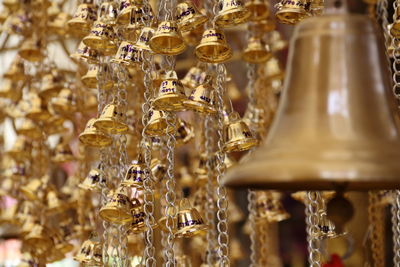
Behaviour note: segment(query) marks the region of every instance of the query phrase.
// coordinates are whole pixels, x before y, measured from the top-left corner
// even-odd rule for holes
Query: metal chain
[[[146,215],[145,222],[146,226],[145,241],[146,246],[144,251],[145,255],[145,267],[152,267],[156,265],[154,241],[153,225],[155,224],[154,211],[154,186],[152,174],[150,170],[151,156],[152,158],[151,149],[151,145],[150,138],[145,133],[144,128],[142,131],[142,148],[144,152],[144,158],[147,170],[145,179],[144,180],[144,211]],[[152,86],[151,77],[153,62],[153,56],[147,53],[142,53],[142,70],[144,74],[144,102],[142,105],[142,123],[145,128],[149,119],[150,102],[152,94]]]
[[[395,223],[396,229],[394,236],[396,237],[395,243],[394,241],[395,255],[394,267],[399,267],[400,265],[400,223],[399,225],[400,219],[400,191],[396,189],[395,193],[396,213],[396,223],[397,221],[396,225]]]
[[[383,221],[384,213],[382,207],[379,206],[379,197],[378,192],[373,191],[369,191],[369,204],[368,209],[369,221],[371,229],[371,244],[372,256],[374,264],[373,266],[382,267],[385,265],[384,252],[384,235],[383,237],[384,225]]]
[[[398,240],[400,241],[399,233],[398,215],[400,215],[399,207],[397,202],[397,198],[399,194],[399,190],[393,190],[391,193],[393,197],[393,201],[391,204],[391,222],[393,238],[392,237],[393,243],[393,258],[394,266],[396,267],[400,267],[400,242],[398,242]]]
[[[307,197],[308,203],[306,203],[306,207],[305,211],[306,215],[306,226],[307,234],[308,250],[309,256],[308,258],[310,267],[321,267],[321,253],[320,248],[321,246],[320,241],[317,237],[319,230],[319,214],[321,199],[320,192],[316,191],[307,191]]]
[[[176,198],[176,194],[175,190],[176,186],[176,183],[174,175],[174,169],[175,165],[174,160],[174,153],[176,142],[175,138],[176,124],[176,117],[175,113],[171,112],[166,112],[167,126],[167,137],[168,135],[167,143],[167,160],[168,164],[167,171],[166,192],[165,196],[167,204],[165,209],[166,223],[166,227],[168,231],[167,240],[167,246],[164,252],[167,259],[166,266],[169,267],[176,265],[175,259],[174,246],[174,222],[177,211],[175,204]]]
[[[396,38],[393,35],[391,39],[392,43],[391,44],[393,48],[394,48],[391,55],[393,59],[392,68],[393,88],[393,92],[396,98],[400,100],[400,39]],[[393,17],[393,21],[397,20],[397,16],[398,0],[397,0],[393,2],[393,7],[395,11]]]
[[[206,211],[206,218],[209,228],[207,232],[207,264],[211,267],[214,263],[213,251],[216,249],[215,243],[216,239],[215,212],[215,191],[214,187],[213,182],[214,175],[212,166],[213,154],[213,146],[214,142],[213,133],[214,125],[211,116],[206,116],[204,120],[204,129],[205,149],[207,156],[207,160],[206,165],[208,178],[206,188],[207,199],[207,203],[205,203]]]
[[[229,251],[228,247],[229,239],[228,234],[227,211],[228,204],[226,188],[223,185],[221,180],[225,173],[226,167],[224,161],[226,154],[223,148],[224,143],[223,130],[223,109],[224,105],[223,98],[225,94],[225,86],[226,70],[224,64],[217,64],[217,85],[216,90],[218,125],[217,135],[218,137],[217,168],[217,214],[218,248],[218,252],[220,259],[219,267],[225,267],[230,265],[228,255]]]
[[[257,244],[257,240],[256,235],[257,237],[256,224],[256,209],[255,205],[256,195],[255,191],[249,189],[247,194],[248,204],[247,208],[248,208],[249,213],[250,229],[251,227],[250,238],[251,243],[250,250],[250,258],[251,262],[250,267],[255,267],[258,265],[257,262],[257,248],[256,250]],[[261,243],[266,242],[263,239]]]
[[[259,266],[268,266],[270,263],[267,261],[271,258],[268,256],[272,255],[271,251],[273,250],[267,246],[269,243],[269,247],[271,247],[273,242],[271,241],[270,227],[269,223],[267,221],[263,221],[259,223],[259,225],[255,228],[259,230],[257,234],[258,238],[261,241],[257,244],[258,246],[259,255],[258,260]],[[270,264],[273,266],[275,265]]]

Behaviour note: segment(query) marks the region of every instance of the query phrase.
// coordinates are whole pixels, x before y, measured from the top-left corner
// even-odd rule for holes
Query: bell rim
[[[273,57],[272,53],[267,51],[268,50],[248,51],[245,50],[243,54],[243,60],[244,60],[250,63],[262,63],[266,62]],[[262,56],[258,56],[261,58],[257,59],[253,59],[253,57],[248,53],[260,53],[260,52],[265,54]]]
[[[176,231],[175,233],[175,237],[178,238],[189,238],[194,236],[203,234],[208,230],[208,226],[204,224],[200,224],[202,225],[197,225],[187,226],[191,228],[189,229],[184,229],[188,227],[183,227],[183,228]]]
[[[185,97],[177,94],[167,94],[155,99],[152,104],[152,106],[155,110],[164,111],[181,111],[185,110],[184,101],[185,101]],[[169,102],[171,101],[175,102],[173,103]]]
[[[120,224],[124,224],[132,222],[133,219],[131,215],[126,213],[124,213],[112,208],[102,207],[104,208],[101,208],[98,214],[102,219],[112,223]]]
[[[94,127],[95,127],[108,133],[114,133],[112,132],[121,133],[126,133],[129,129],[128,125],[124,124],[126,123],[121,122],[108,118],[99,118],[93,123]],[[114,126],[112,127],[107,127],[112,124]]]
[[[145,126],[144,130],[146,134],[153,137],[157,137],[162,136],[166,134],[168,129],[166,121],[162,118],[158,118]],[[166,126],[161,129],[160,128],[162,127],[156,126],[153,125],[157,125],[161,125],[161,124]],[[172,132],[171,130],[170,133]],[[161,130],[158,130],[159,129]]]
[[[189,32],[203,25],[207,22],[208,18],[205,16],[201,14],[198,14],[198,16],[194,16],[185,20],[183,18],[182,20],[177,22],[179,28],[182,33],[187,32]]]
[[[185,107],[186,107],[193,111],[204,114],[214,114],[217,112],[215,108],[210,105],[201,104],[196,101],[192,100],[188,99],[190,100],[185,100],[184,103]]]
[[[233,55],[233,53],[230,47],[227,47],[227,51],[226,51],[221,55],[215,58],[207,56],[207,54],[200,51],[198,50],[205,46],[200,46],[202,45],[201,43],[196,47],[195,52],[195,54],[198,59],[199,60],[203,62],[210,63],[222,63],[228,61]]]
[[[79,139],[84,145],[96,147],[103,147],[108,146],[112,144],[112,139],[111,137],[104,134],[99,134],[102,132],[96,130],[91,133],[87,132],[87,133],[84,132],[79,135]],[[92,137],[95,137],[96,141],[88,141],[95,139]],[[100,142],[96,140],[105,140],[100,143],[99,145]]]
[[[224,151],[228,152],[232,152],[236,151],[236,152],[249,150],[250,149],[253,147],[257,146],[259,144],[259,140],[253,137],[249,138],[245,138],[244,140],[237,140],[230,142],[226,142],[224,145]]]
[[[215,18],[215,24],[221,27],[231,27],[244,23],[250,18],[251,14],[246,8],[241,9],[243,10],[237,11],[236,11],[232,9],[225,12],[222,12],[218,14]],[[234,17],[232,20],[232,16]]]
[[[154,52],[154,53],[166,55],[177,55],[182,53],[186,50],[187,46],[185,42],[180,38],[175,38],[182,41],[180,44],[174,47],[162,47],[158,45],[155,44],[153,40],[156,38],[162,37],[164,36],[154,36],[150,39],[149,44],[150,49]]]

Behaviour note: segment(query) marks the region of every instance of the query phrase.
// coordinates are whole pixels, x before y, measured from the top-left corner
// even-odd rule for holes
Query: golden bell
[[[318,222],[318,226],[319,232],[318,230],[315,237],[319,239],[334,238],[338,236],[336,232],[335,231],[335,226],[327,217],[326,212],[323,212],[319,214]]]
[[[229,27],[244,23],[248,20],[251,14],[244,6],[243,2],[240,0],[219,0],[219,10],[215,18],[215,22],[217,26],[224,27]]]
[[[168,131],[172,132],[174,128],[168,126],[164,112],[152,109],[150,109],[149,112],[149,120],[147,124],[144,129],[146,135],[153,136],[162,136],[168,133],[166,132]]]
[[[144,208],[143,206],[137,198],[133,198],[132,201],[132,207],[133,205],[132,212],[132,222],[131,222],[128,230],[128,234],[132,233],[136,233],[135,234],[144,232],[147,228],[146,227],[145,221],[146,215],[144,212]]]
[[[391,79],[387,66],[382,39],[374,23],[367,16],[357,15],[323,15],[304,20],[297,27],[292,37],[286,80],[277,114],[264,144],[254,152],[247,163],[231,169],[224,178],[225,185],[233,187],[306,190],[329,190],[340,188],[344,190],[393,189],[399,187],[400,136],[398,131],[394,99],[392,95]]]
[[[211,85],[207,82],[208,83],[202,84],[194,89],[191,93],[187,100],[185,100],[184,104],[187,108],[200,113],[207,114],[212,114],[216,113],[216,110],[214,100],[214,90]]]
[[[293,25],[296,24],[311,14],[309,14],[310,3],[305,0],[282,0],[281,2],[276,5],[277,10],[275,14],[275,15],[277,19],[280,23]]]
[[[12,81],[17,81],[24,80],[26,77],[24,73],[25,72],[24,63],[21,57],[17,56],[16,56],[11,64],[10,68],[3,74],[3,78],[8,79]]]
[[[400,21],[398,18],[397,20],[393,22],[390,26],[390,32],[391,36],[395,38],[399,38],[400,36]]]
[[[21,47],[18,52],[19,56],[24,59],[28,61],[35,62],[41,61],[44,57],[44,55],[42,51],[43,49],[43,45],[44,45],[42,40],[35,37],[31,37],[27,39],[26,39],[22,42]]]
[[[95,241],[98,239],[93,238],[93,237],[83,242],[80,249],[74,258],[74,260],[75,260],[81,263],[94,266],[102,266],[102,247],[99,241]]]
[[[149,43],[154,33],[155,32],[153,28],[149,27],[143,27],[134,45],[134,47],[142,51],[152,52],[151,51],[152,49],[150,48]]]
[[[220,63],[226,61],[232,57],[232,51],[227,42],[224,33],[220,30],[215,28],[211,28],[204,31],[200,44],[196,47],[195,52],[196,57],[202,62],[211,63]]]
[[[119,224],[123,224],[131,222],[133,220],[131,212],[132,208],[132,204],[127,194],[123,188],[119,188],[116,192],[112,194],[112,195],[107,202],[108,203],[99,210],[99,215],[102,219],[111,223]]]
[[[116,3],[112,1],[105,1],[103,2],[102,2],[99,8],[99,10],[98,19],[103,22],[111,25],[115,24],[117,16],[118,11],[117,8]]]
[[[89,35],[88,35],[82,39],[83,43],[89,47],[96,50],[104,52],[108,50],[116,50],[116,45],[114,42],[115,34],[113,29],[111,25],[98,20],[93,24],[93,25]]]
[[[51,214],[54,214],[62,212],[66,207],[62,200],[60,199],[58,194],[55,188],[49,188],[47,194],[46,193],[47,208],[47,212]]]
[[[7,98],[13,101],[13,102],[17,102],[21,99],[22,95],[22,90],[21,86],[18,86],[18,82],[7,79],[5,79],[4,78],[3,83],[0,89],[0,97],[5,98]]]
[[[76,97],[71,89],[67,88],[63,88],[59,93],[57,97],[51,99],[50,101],[50,105],[53,111],[60,115],[65,115],[69,116],[71,115],[77,110]]]
[[[133,43],[128,41],[122,41],[115,56],[112,60],[112,62],[121,63],[126,65],[130,65],[134,63],[140,63],[141,59],[140,58],[139,50],[135,47]]]
[[[52,161],[56,163],[63,163],[71,161],[75,159],[70,146],[69,143],[66,142],[61,139],[59,143],[60,144],[57,144],[54,150],[54,156],[52,157]]]
[[[85,178],[78,186],[80,188],[85,190],[96,191],[100,192],[102,187],[102,184],[107,184],[107,182],[105,174],[99,169],[92,169]]]
[[[109,90],[113,88],[114,86],[114,82],[109,71],[109,67],[106,65],[99,66],[99,64],[91,64],[88,69],[87,73],[83,76],[81,78],[82,83],[87,87],[90,88],[96,88],[99,84],[98,76],[100,75],[100,77],[106,77],[101,85],[101,89],[105,90]]]
[[[11,149],[7,151],[7,154],[15,160],[18,161],[22,161],[31,157],[32,145],[33,144],[24,137],[20,136],[18,136]]]
[[[244,121],[240,119],[239,115],[235,112],[229,114],[230,122],[224,126],[224,139],[225,143],[224,146],[224,150],[228,152],[239,151],[243,151],[251,149],[253,147],[258,145],[258,141],[253,135],[251,131]]]
[[[16,0],[4,0],[2,3],[3,6],[10,10],[13,10],[14,11],[18,9],[20,5],[20,1]]]
[[[171,20],[163,21],[159,23],[158,27],[154,34],[149,41],[149,45],[153,52],[158,54],[167,55],[176,55],[182,53],[186,49],[186,45],[178,28],[176,21]]]
[[[281,67],[278,59],[274,57],[271,57],[266,63],[265,69],[264,70],[265,76],[268,81],[271,81],[279,79],[280,80],[284,78],[284,73]]]
[[[79,135],[79,139],[84,145],[96,147],[103,147],[108,146],[112,144],[112,138],[108,135],[98,130],[94,125],[96,119],[90,119],[86,125],[84,132],[83,132]]]
[[[181,81],[184,86],[189,89],[193,89],[202,84],[205,82],[206,74],[202,69],[196,66],[197,67],[191,67],[184,77]]]
[[[147,169],[145,164],[142,159],[142,157],[139,153],[138,160],[129,166],[124,179],[121,183],[122,186],[134,187],[138,189],[142,189],[143,187],[143,183],[146,178],[150,178],[149,174],[149,170]]]
[[[179,211],[177,214],[177,230],[175,236],[178,238],[183,238],[192,237],[199,234],[203,234],[208,229],[196,208],[192,208],[188,199],[185,198],[181,200],[180,205]]]
[[[106,132],[115,133],[124,133],[128,131],[128,126],[124,123],[125,118],[125,114],[121,112],[116,104],[110,103],[105,106],[99,118],[94,122],[94,126],[97,128]]]
[[[165,80],[162,82],[157,95],[152,104],[153,108],[157,110],[170,111],[182,111],[184,108],[184,102],[186,97],[182,83],[178,80],[177,75],[175,71],[169,71],[166,75]]]
[[[270,223],[283,221],[289,218],[290,216],[284,209],[280,200],[280,196],[275,194],[275,197],[271,192],[259,191],[256,194],[256,201],[255,206],[257,219],[265,219]]]
[[[194,184],[194,180],[192,175],[190,174],[188,169],[186,166],[182,166],[179,170],[179,183],[182,188],[185,188],[190,187]],[[196,206],[196,201],[194,204],[195,208]]]
[[[98,51],[87,46],[81,41],[75,53],[71,54],[70,57],[74,59],[92,64],[97,64],[98,62],[98,58],[97,58],[99,54]]]
[[[34,139],[38,139],[42,137],[42,133],[40,129],[32,120],[25,118],[24,118],[20,121],[16,121],[20,123],[16,125],[16,131],[18,135],[22,135],[29,138]]]
[[[93,23],[96,21],[97,17],[96,7],[92,4],[88,4],[84,3],[79,5],[72,19],[67,22],[70,31],[75,35],[79,36],[83,36],[89,34],[91,28]]]
[[[49,32],[53,33],[57,35],[62,36],[66,34],[67,33],[67,29],[66,25],[70,18],[70,15],[66,13],[62,12],[61,12],[57,14],[57,16],[48,22],[48,28]]]
[[[272,56],[269,46],[264,43],[261,38],[257,38],[253,37],[251,38],[250,38],[247,46],[243,53],[243,60],[250,63],[256,63],[256,64],[265,62],[271,58]]]
[[[260,21],[268,18],[270,13],[269,6],[268,2],[264,0],[250,0],[245,3],[245,6],[250,13],[250,15],[249,20],[254,21]]]
[[[47,74],[43,76],[42,83],[42,85],[38,94],[39,96],[40,97],[47,100],[48,99],[55,96],[60,92],[63,87],[63,83],[64,79],[63,78],[58,71],[51,71],[53,72]]]
[[[180,3],[176,6],[177,12],[176,10],[177,15],[176,17],[178,25],[179,28],[181,32],[186,32],[194,30],[196,28],[200,27],[208,21],[207,16],[203,15],[190,0],[187,0],[187,1]]]
[[[274,53],[282,50],[287,48],[288,44],[288,42],[282,38],[282,36],[280,32],[276,30],[270,32],[268,38],[271,47],[271,51]]]
[[[188,143],[190,140],[194,138],[194,130],[192,125],[182,119],[178,118],[177,119],[176,124],[176,128],[175,139],[177,143],[177,145],[184,144]]]
[[[130,20],[131,12],[134,7],[136,7],[135,4],[136,1],[130,0],[122,0],[120,2],[118,14],[116,19],[116,23],[121,24],[128,24]]]
[[[43,226],[38,224],[35,224],[32,228],[31,232],[24,237],[24,242],[25,242],[27,246],[34,248],[37,254],[41,254],[43,253],[54,245],[53,241],[52,240],[48,235],[47,229]]]

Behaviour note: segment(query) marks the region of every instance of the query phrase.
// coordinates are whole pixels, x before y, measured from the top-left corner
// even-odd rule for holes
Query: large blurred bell
[[[207,16],[203,15],[196,7],[192,2],[191,0],[188,0],[178,4],[176,8],[177,10],[177,21],[179,29],[183,32],[186,32],[191,31],[207,22]]]
[[[377,26],[367,16],[359,15],[338,14],[309,18],[300,23],[296,28],[290,44],[287,75],[278,111],[267,138],[262,146],[256,150],[245,164],[229,170],[224,180],[224,184],[231,187],[250,188],[264,188],[312,190],[346,189],[350,190],[389,189],[399,188],[400,168],[400,136],[398,128],[397,111],[391,89],[391,79],[387,66],[384,44]]]
[[[251,14],[244,6],[243,2],[240,0],[219,0],[219,10],[215,17],[215,21],[216,25],[223,27],[228,27],[237,25],[243,23],[247,21]]]
[[[251,148],[257,145],[259,141],[254,136],[247,124],[242,120],[240,118],[239,114],[233,111],[229,116],[229,123],[224,126],[224,150],[228,152],[249,150]]]
[[[195,48],[195,54],[198,59],[203,62],[210,63],[219,63],[224,62],[231,58],[233,54],[231,49],[228,44],[225,36],[222,30],[214,28],[211,28],[204,31],[200,44]]]
[[[99,147],[103,147],[111,145],[112,141],[112,138],[108,135],[100,131],[94,126],[94,121],[95,123],[96,119],[90,119],[87,123],[84,132],[82,132],[79,136],[79,141],[88,146]]]
[[[182,84],[178,78],[175,71],[169,71],[166,75],[165,80],[163,80],[160,86],[157,97],[153,100],[153,108],[157,110],[170,111],[182,111],[184,108],[184,102],[186,98],[185,92]]]
[[[150,40],[149,44],[153,52],[160,54],[167,55],[176,55],[182,53],[186,49],[186,45],[180,32],[177,25],[176,21],[169,20],[160,22],[156,31]]]
[[[178,238],[186,237],[191,237],[200,234],[204,233],[208,228],[204,223],[203,219],[201,217],[200,213],[194,208],[192,208],[188,199],[183,198],[180,203],[179,211],[177,214],[177,230],[175,236]]]

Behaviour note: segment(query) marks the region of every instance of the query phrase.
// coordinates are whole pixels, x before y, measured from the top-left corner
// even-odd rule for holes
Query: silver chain
[[[250,235],[251,246],[250,247],[250,260],[251,262],[250,267],[256,267],[257,265],[257,237],[256,239],[257,234],[256,227],[257,229],[256,222],[256,206],[255,208],[256,195],[255,191],[251,190],[248,190],[247,196],[248,202],[248,206],[250,226],[251,230]],[[261,244],[262,243],[266,241],[267,240],[262,240]]]
[[[319,224],[319,215],[320,205],[321,199],[320,192],[316,191],[307,191],[307,200],[305,212],[306,214],[306,226],[307,234],[308,250],[309,256],[308,258],[310,267],[321,267],[321,254],[320,250],[321,246],[320,241],[317,237],[319,230],[318,226]]]
[[[174,175],[174,153],[176,141],[175,139],[176,123],[176,117],[175,113],[171,112],[166,112],[166,117],[168,126],[167,133],[167,160],[168,164],[167,171],[166,192],[165,196],[167,204],[165,209],[166,223],[166,227],[168,231],[167,240],[167,246],[165,250],[165,255],[167,259],[166,266],[169,267],[176,265],[175,261],[174,244],[174,221],[177,211],[175,204],[176,200],[176,194],[175,190],[176,186],[176,183]],[[174,129],[171,131],[170,129]]]
[[[229,251],[228,247],[229,239],[228,233],[227,212],[228,205],[226,188],[223,185],[221,180],[225,173],[226,167],[224,161],[226,154],[223,148],[224,143],[223,130],[223,110],[224,104],[223,99],[225,92],[225,84],[226,70],[224,64],[217,64],[217,85],[216,90],[218,122],[218,128],[217,132],[218,138],[217,167],[217,215],[218,249],[218,253],[220,260],[219,267],[225,267],[230,265],[228,255]]]
[[[393,259],[394,265],[395,267],[399,267],[400,265],[400,234],[399,236],[400,227],[399,223],[400,213],[399,207],[400,201],[400,193],[398,190],[394,190],[393,192],[392,190],[393,201],[391,207],[391,218],[393,239]]]
[[[400,82],[399,84],[400,78],[400,41],[399,39],[392,36],[391,41],[392,41],[392,45],[394,48],[392,52],[393,63],[392,64],[393,92],[396,98],[400,100]],[[398,6],[398,2],[397,0],[393,2],[393,7],[395,11],[393,17],[394,22],[397,18],[397,14],[396,16]]]

